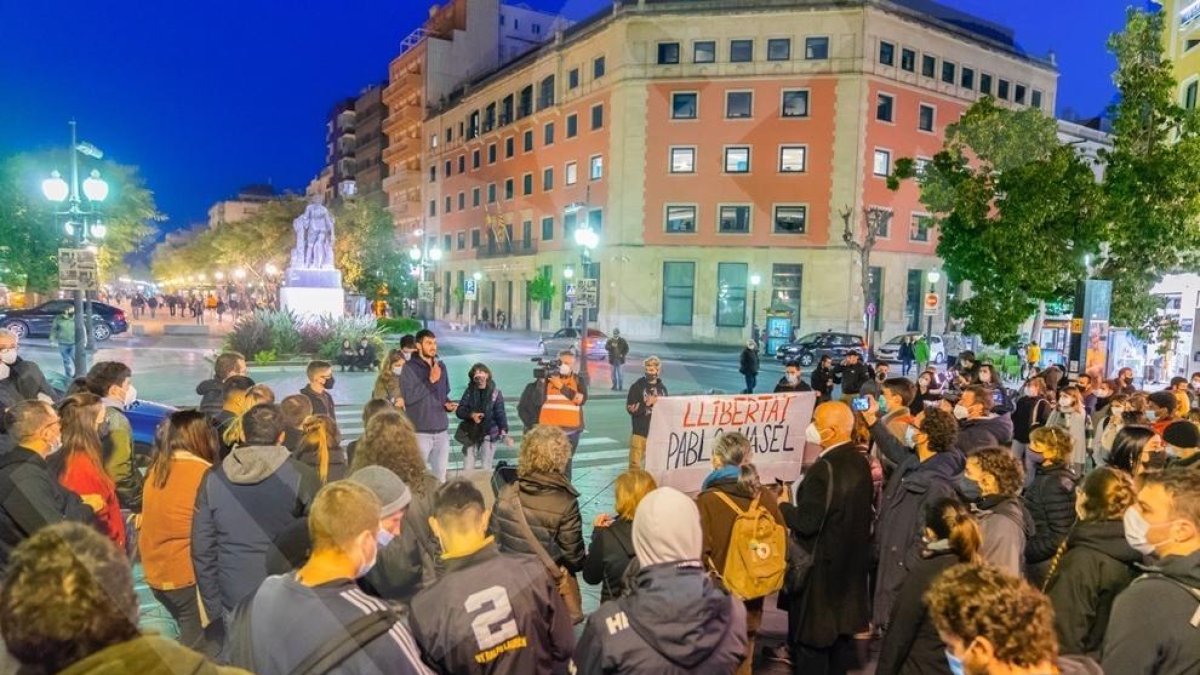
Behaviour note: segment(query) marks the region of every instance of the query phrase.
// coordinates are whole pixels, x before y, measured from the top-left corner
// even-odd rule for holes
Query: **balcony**
[[[533,255],[537,253],[537,241],[512,240],[508,242],[490,242],[485,246],[479,247],[476,251],[476,260],[482,260],[509,257]]]

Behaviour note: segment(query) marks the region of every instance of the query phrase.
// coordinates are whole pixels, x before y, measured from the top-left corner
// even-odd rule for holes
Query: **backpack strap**
[[[346,634],[337,633],[311,653],[292,671],[294,675],[323,675],[331,671],[352,655],[358,652],[375,639],[387,633],[397,621],[397,616],[391,609],[382,609],[358,618],[346,627]]]
[[[552,579],[556,581],[562,576],[563,572],[533,531],[528,521],[519,497],[519,483],[512,483],[504,488],[509,491],[506,497],[510,504],[517,527],[521,534],[547,569]]]
[[[1200,588],[1193,587],[1167,575],[1157,572],[1148,572],[1134,580],[1134,583],[1149,579],[1160,579],[1168,582],[1187,592],[1194,599],[1200,603]],[[1190,619],[1189,624],[1194,628],[1200,628],[1200,605],[1199,603],[1197,608]]]
[[[726,494],[720,490],[713,490],[713,492],[716,496],[733,510],[738,517],[744,516],[745,515],[756,508],[758,500],[758,496],[756,495],[747,510],[743,510],[737,506],[735,502]]]

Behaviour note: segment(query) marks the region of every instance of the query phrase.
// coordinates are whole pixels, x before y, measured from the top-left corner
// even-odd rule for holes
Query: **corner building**
[[[860,333],[864,328],[858,257],[843,242],[843,211],[861,228],[866,208],[886,208],[893,216],[870,258],[877,338],[925,328],[921,310],[927,270],[937,267],[936,238],[913,181],[891,193],[884,179],[899,157],[930,158],[941,148],[944,129],[978,98],[991,94],[1000,104],[1053,110],[1057,73],[1050,62],[1018,51],[1010,30],[924,0],[836,2],[816,0],[627,1],[555,35],[550,43],[456,90],[425,118],[422,224],[427,243],[446,252],[437,273],[436,317],[455,322],[483,309],[506,312],[513,327],[552,331],[563,324],[567,267],[576,277],[598,278],[599,300],[588,321],[636,338],[734,344],[744,340],[769,306],[790,308],[799,333],[831,329]],[[553,302],[540,305],[529,299],[528,284],[539,273],[551,275],[559,291]],[[586,270],[573,233],[584,222],[600,234]],[[450,291],[477,272],[482,275],[477,303],[462,302]]]

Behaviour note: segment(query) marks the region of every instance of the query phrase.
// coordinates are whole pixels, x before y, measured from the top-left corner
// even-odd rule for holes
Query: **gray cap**
[[[413,498],[408,486],[391,470],[380,466],[367,466],[353,473],[348,479],[359,483],[373,492],[381,503],[381,517],[387,517],[393,515],[408,506]]]

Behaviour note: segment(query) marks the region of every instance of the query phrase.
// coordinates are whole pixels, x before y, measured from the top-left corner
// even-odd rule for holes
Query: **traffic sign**
[[[935,316],[940,311],[940,294],[933,292],[926,294],[924,304],[924,312],[926,316]]]
[[[466,278],[464,281],[464,299],[470,301],[475,301],[477,298],[477,283],[475,279],[471,278]]]
[[[569,283],[565,285],[565,296],[568,298],[575,298],[577,291],[577,286],[573,283]]]
[[[579,280],[579,284],[576,298],[578,307],[582,309],[596,307],[598,287],[597,280],[593,278],[585,278]]]
[[[99,289],[98,276],[98,266],[95,252],[87,249],[62,248],[58,249],[59,285],[61,291],[94,291]]]
[[[423,302],[433,302],[434,300],[435,292],[434,283],[431,281],[421,281],[418,285],[418,299]]]

